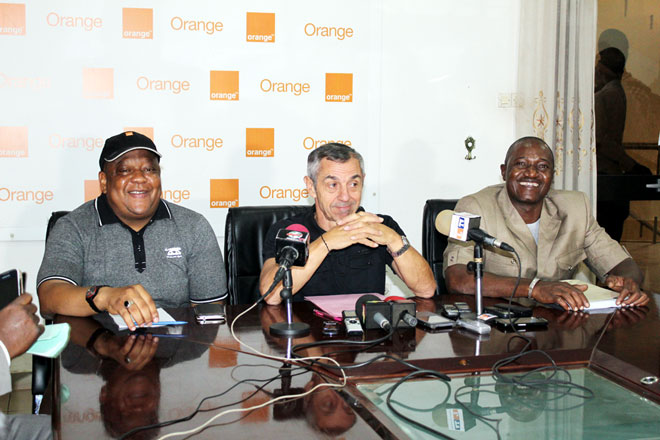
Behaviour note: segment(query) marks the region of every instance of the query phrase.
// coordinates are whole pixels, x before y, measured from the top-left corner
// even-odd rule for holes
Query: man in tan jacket
[[[571,285],[558,280],[573,278],[579,262],[585,262],[606,286],[621,293],[617,302],[625,306],[642,306],[650,300],[640,289],[643,276],[639,268],[626,251],[601,228],[592,215],[589,201],[583,192],[551,190],[554,168],[554,157],[551,149],[542,139],[526,136],[514,142],[508,150],[501,171],[505,183],[489,187],[461,199],[456,206],[456,211],[481,215],[481,228],[493,236],[512,245],[520,255],[522,267],[522,279],[514,296],[532,298],[541,303],[555,303],[568,310],[581,310],[590,305],[583,293],[587,285]],[[512,253],[485,246],[483,283],[485,296],[509,297],[514,288],[518,271],[517,261]],[[475,293],[474,275],[467,270],[467,263],[473,259],[473,243],[451,240],[444,254],[444,272],[448,290],[453,293]]]

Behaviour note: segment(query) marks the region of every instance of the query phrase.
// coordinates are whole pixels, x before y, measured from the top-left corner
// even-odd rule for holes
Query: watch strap
[[[402,235],[401,237],[403,244],[403,246],[398,250],[394,252],[390,252],[391,256],[394,258],[398,257],[405,253],[410,247],[410,243],[405,235]]]
[[[101,287],[107,287],[103,285],[98,285],[100,286],[90,286],[86,292],[85,297],[86,300],[89,305],[92,309],[93,310],[98,313],[102,313],[102,310],[101,310],[95,305],[94,300],[97,295]]]

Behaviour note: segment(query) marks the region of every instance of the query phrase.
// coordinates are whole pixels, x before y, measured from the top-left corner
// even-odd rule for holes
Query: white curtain
[[[532,135],[543,139],[554,149],[556,166],[554,188],[583,191],[591,198],[595,210],[596,163],[593,106],[593,78],[596,49],[597,0],[521,0],[519,57],[516,118],[516,137]]]

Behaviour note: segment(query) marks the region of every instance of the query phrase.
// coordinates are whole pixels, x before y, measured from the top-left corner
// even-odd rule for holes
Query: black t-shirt
[[[386,265],[391,267],[393,259],[384,245],[373,248],[360,244],[355,244],[344,249],[331,251],[324,260],[311,278],[293,298],[298,301],[302,300],[306,296],[360,293],[384,293]],[[309,230],[311,242],[318,239],[325,231],[319,227],[314,218],[315,208],[307,214],[289,218],[276,223],[268,230],[262,251],[263,259],[275,258],[276,247],[275,238],[278,231],[284,229],[293,224],[302,224]],[[399,226],[390,216],[377,214],[384,219],[383,224],[389,227],[401,235],[405,235]]]

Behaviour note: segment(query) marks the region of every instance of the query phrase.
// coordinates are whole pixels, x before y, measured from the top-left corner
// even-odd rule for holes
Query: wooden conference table
[[[283,363],[252,354],[247,345],[267,355],[286,356],[287,340],[269,336],[268,328],[271,323],[284,321],[284,307],[260,306],[241,317],[235,324],[236,335],[245,346],[233,339],[228,324],[197,325],[190,309],[170,310],[173,317],[190,322],[185,326],[149,331],[154,335],[160,333],[157,342],[151,335],[129,340],[128,334],[112,330],[111,324],[88,318],[57,317],[57,322],[69,322],[72,327],[70,344],[55,364],[53,371],[53,423],[55,439],[116,438],[135,427],[189,416],[205,397],[218,395],[201,403],[201,411],[190,420],[133,435],[128,438],[159,438],[166,434],[195,428],[225,409],[246,408],[264,403],[276,396],[301,393],[317,384],[337,377],[337,372],[320,367],[317,372],[293,368],[285,379],[278,375]],[[548,353],[557,364],[571,368],[584,367],[653,401],[660,402],[660,384],[642,385],[641,377],[660,376],[660,322],[658,311],[659,295],[655,294],[646,308],[620,311],[613,314],[572,314],[542,307],[535,307],[534,314],[550,320],[549,329],[528,333],[533,346]],[[384,359],[363,367],[345,371],[350,383],[339,392],[325,388],[306,397],[245,412],[235,412],[218,418],[202,431],[187,438],[324,438],[335,436],[348,439],[405,438],[411,435],[381,413],[359,390],[360,384],[377,383],[407,374],[411,371],[396,361]],[[480,372],[488,372],[495,361],[520,351],[524,342],[513,334],[493,330],[489,337],[483,337],[456,328],[431,334],[415,328],[397,332],[391,340],[361,353],[345,352],[333,356],[343,365],[357,364],[380,354],[391,354],[417,366],[450,374],[456,379]],[[323,319],[315,316],[310,302],[294,303],[295,319],[309,323],[313,329],[308,337],[292,340],[293,344],[329,339],[322,335]],[[442,303],[465,301],[474,309],[473,297],[448,295],[432,300],[416,300],[418,310],[435,310]],[[521,370],[548,364],[548,359],[540,355],[522,358],[512,369]],[[298,355],[313,356],[341,350],[337,345],[300,350]],[[227,306],[227,319],[230,323],[247,306]],[[366,333],[367,339],[383,336],[379,329]],[[485,305],[502,301],[486,298]]]

